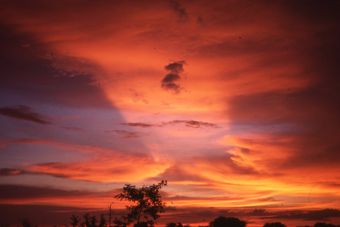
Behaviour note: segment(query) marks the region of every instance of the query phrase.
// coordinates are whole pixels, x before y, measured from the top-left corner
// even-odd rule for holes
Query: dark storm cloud
[[[29,121],[41,124],[50,124],[51,122],[47,120],[46,121],[46,117],[40,114],[33,111],[30,107],[23,105],[18,105],[20,106],[4,107],[0,107],[0,114],[5,116],[18,119],[23,120]]]
[[[15,32],[6,26],[0,24],[0,75],[1,73],[0,93],[2,97],[13,96],[20,97],[24,99],[30,98],[30,100],[34,101],[63,104],[63,105],[80,106],[108,107],[112,106],[103,93],[97,85],[93,78],[93,74],[100,70],[96,65],[86,60],[52,54],[47,46],[35,40],[34,38],[27,34]]]
[[[181,89],[181,87],[179,84],[179,80],[181,79],[180,74],[184,71],[183,66],[185,63],[185,61],[178,61],[169,64],[165,66],[165,69],[170,72],[169,73],[165,75],[161,82],[161,87],[166,90],[171,91],[175,93],[179,93]]]
[[[186,21],[188,18],[188,14],[186,9],[181,4],[178,0],[171,0],[169,1],[171,9],[176,13],[180,21]]]

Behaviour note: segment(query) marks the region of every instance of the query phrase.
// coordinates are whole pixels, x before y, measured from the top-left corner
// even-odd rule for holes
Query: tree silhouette
[[[142,227],[150,225],[153,225],[154,221],[159,218],[159,213],[164,212],[165,205],[161,199],[160,190],[162,187],[167,185],[167,181],[162,180],[159,184],[153,184],[149,186],[143,186],[139,188],[133,185],[127,184],[124,186],[122,192],[116,195],[115,198],[122,200],[126,200],[131,202],[134,204],[127,206],[128,214],[124,218],[128,224],[135,222],[135,227]]]
[[[87,213],[83,215],[83,218],[82,227],[89,227],[90,225],[90,215],[91,214]]]
[[[212,227],[244,227],[246,226],[246,222],[234,217],[228,217],[220,216],[212,221],[209,226]]]
[[[273,222],[271,223],[264,223],[266,224],[262,227],[286,227],[286,225],[280,222]]]
[[[96,227],[97,220],[96,216],[92,216],[91,218],[90,216],[90,226],[87,227]]]
[[[339,227],[339,225],[337,225],[329,223],[317,222],[319,223],[315,223],[314,226],[315,227]]]
[[[71,227],[77,227],[79,225],[80,221],[80,217],[75,215],[72,215],[70,218],[71,222],[70,220],[70,224],[73,226]]]
[[[99,223],[98,227],[106,227],[106,223],[107,225],[106,220],[104,214],[101,214]]]
[[[32,227],[32,225],[29,220],[25,218],[26,219],[22,219],[21,222],[22,227]]]
[[[112,226],[117,227],[126,227],[127,225],[127,223],[120,219],[116,218],[115,218],[113,222],[115,224]]]
[[[166,226],[167,227],[183,227],[183,224],[179,222],[180,223],[176,223],[172,222],[171,223],[167,223]]]

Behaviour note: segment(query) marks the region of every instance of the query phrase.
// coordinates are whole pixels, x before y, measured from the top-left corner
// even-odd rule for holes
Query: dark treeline
[[[65,224],[65,227],[126,227],[128,224],[121,222],[117,217],[110,223],[106,220],[104,213],[98,217],[89,213],[85,213],[82,217],[75,215],[71,215],[69,224]],[[219,216],[213,220],[206,226],[198,226],[201,227],[247,227],[247,222],[239,219],[235,217],[231,217]],[[306,227],[340,227],[340,225],[330,223],[318,222],[311,226],[303,226]],[[277,222],[272,222],[268,223],[264,223],[263,227],[286,227],[285,223]],[[165,227],[190,227],[190,225],[184,224],[180,222],[170,222],[165,225]],[[137,222],[130,226],[137,227],[153,227],[154,223],[141,222]],[[28,219],[24,219],[20,222],[22,227],[39,227],[30,223]]]

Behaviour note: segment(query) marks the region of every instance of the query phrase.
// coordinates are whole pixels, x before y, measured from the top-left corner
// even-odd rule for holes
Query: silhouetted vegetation
[[[118,226],[123,226],[120,224],[128,224],[135,223],[134,226],[139,227],[153,226],[155,220],[159,218],[159,213],[164,212],[165,204],[161,199],[160,190],[162,187],[167,185],[167,181],[161,181],[160,183],[147,186],[143,186],[139,188],[133,185],[127,184],[124,186],[122,192],[114,197],[121,200],[126,200],[132,202],[133,204],[127,207],[128,213],[115,223]]]
[[[262,227],[286,227],[286,225],[280,222],[271,222],[273,223],[268,223],[264,224],[264,226]]]
[[[339,225],[336,225],[329,223],[317,222],[319,223],[315,223],[314,226],[315,227],[339,227]]]
[[[166,227],[183,227],[182,223],[178,223],[170,222],[172,223],[168,223],[167,222]]]
[[[220,216],[212,221],[209,226],[212,227],[244,227],[246,226],[246,222],[234,217],[228,217]]]
[[[72,215],[70,218],[70,223],[72,227],[76,227],[79,226],[80,221],[80,217],[75,215]]]
[[[26,219],[22,219],[21,222],[22,227],[32,227],[32,225],[29,220],[25,218]]]

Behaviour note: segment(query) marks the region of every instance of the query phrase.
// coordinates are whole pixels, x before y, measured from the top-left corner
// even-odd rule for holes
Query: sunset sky
[[[147,1],[71,0],[43,1],[0,0],[0,206],[14,221],[15,210],[30,206],[38,212],[41,207],[58,207],[84,209],[106,209],[112,201],[114,208],[121,209],[125,205],[112,198],[125,183],[140,185],[156,183],[163,179],[169,180],[163,195],[167,205],[180,214],[181,209],[192,210],[190,223],[206,221],[203,210],[212,209],[241,210],[264,209],[268,212],[310,211],[329,208],[340,209],[340,35],[340,1],[293,1],[246,1],[227,0],[221,1],[181,0]]]

